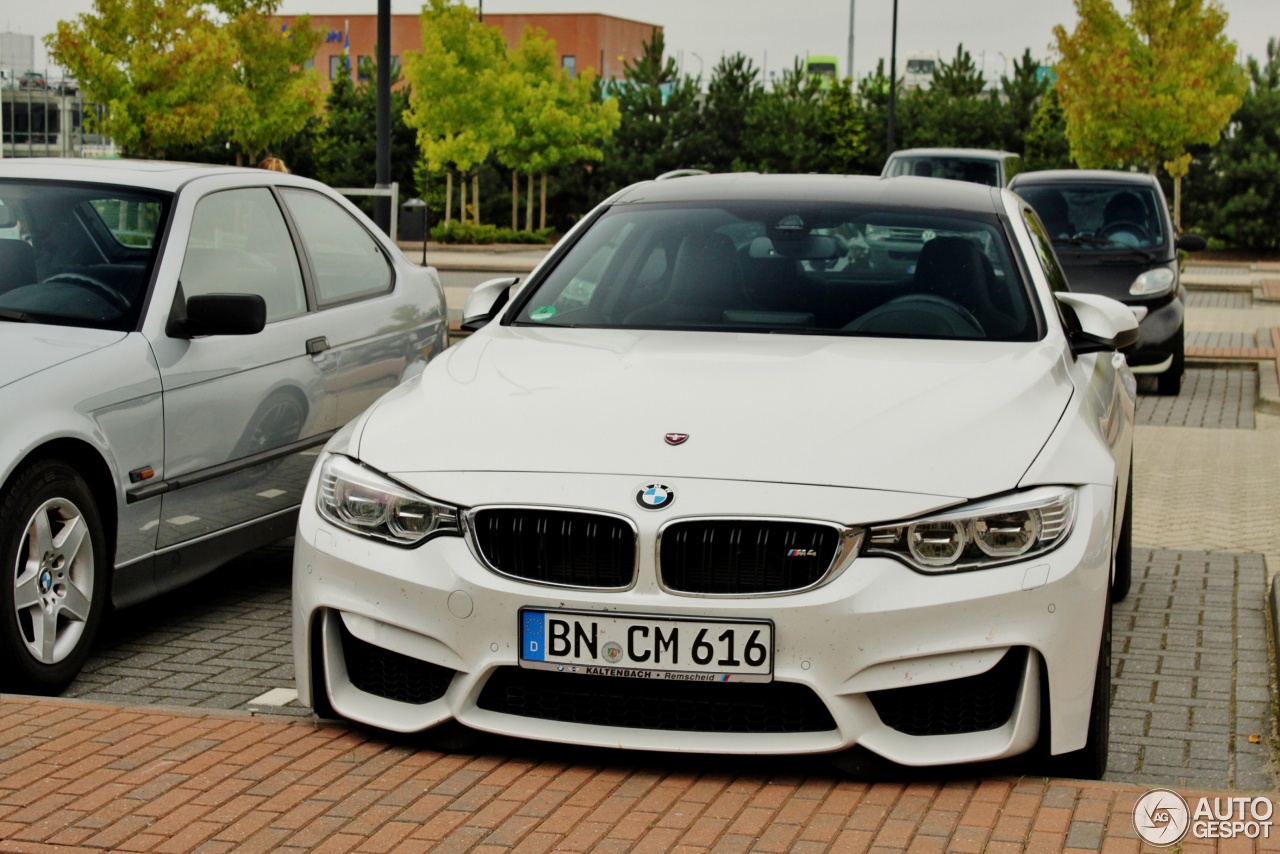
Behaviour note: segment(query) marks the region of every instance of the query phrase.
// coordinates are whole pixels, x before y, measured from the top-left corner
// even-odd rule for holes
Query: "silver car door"
[[[186,297],[211,293],[252,293],[262,296],[267,306],[267,327],[256,335],[189,337],[168,333],[152,337],[163,384],[165,428],[163,503],[157,543],[159,550],[292,510],[298,503],[319,442],[339,425],[326,401],[325,380],[315,358],[308,351],[308,342],[325,337],[327,320],[309,310],[302,270],[294,241],[274,192],[266,186],[228,189],[207,194],[196,203],[186,241],[175,303],[180,310]]]
[[[316,300],[322,315],[341,316],[341,323],[330,326],[325,342],[317,342],[317,361],[321,371],[330,415],[339,425],[355,417],[380,396],[398,384],[409,364],[432,357],[439,345],[441,317],[436,301],[416,303],[408,283],[396,283],[393,265],[378,242],[359,220],[335,201],[318,192],[300,188],[281,188],[280,192],[303,245]]]

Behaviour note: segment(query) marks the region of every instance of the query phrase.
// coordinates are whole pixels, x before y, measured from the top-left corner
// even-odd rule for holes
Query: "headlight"
[[[871,528],[865,553],[891,556],[922,572],[939,573],[990,567],[1045,553],[1060,545],[1070,533],[1074,520],[1075,490],[1067,487],[1040,487],[916,520]]]
[[[1167,267],[1159,267],[1145,272],[1138,276],[1131,285],[1129,291],[1130,295],[1151,297],[1164,295],[1171,290],[1175,278],[1173,270]]]
[[[435,535],[460,533],[457,508],[437,502],[416,493],[345,456],[331,453],[322,463],[317,498],[317,510],[326,520],[348,531],[403,546],[415,545]]]

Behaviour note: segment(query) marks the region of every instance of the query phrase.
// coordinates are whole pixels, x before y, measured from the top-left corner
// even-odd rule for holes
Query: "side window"
[[[318,299],[322,306],[388,292],[392,285],[392,271],[389,262],[374,239],[355,218],[331,199],[312,191],[288,188],[280,190],[300,233],[304,247],[312,262]]]
[[[1033,237],[1033,242],[1042,267],[1053,291],[1058,292],[1069,291],[1067,280],[1052,248],[1052,243],[1039,219],[1031,208],[1024,207],[1023,216]]]
[[[268,323],[292,317],[308,311],[298,258],[283,216],[273,195],[266,187],[219,191],[201,199],[196,206],[180,278],[184,296],[216,293],[254,293],[262,296],[266,303]]]

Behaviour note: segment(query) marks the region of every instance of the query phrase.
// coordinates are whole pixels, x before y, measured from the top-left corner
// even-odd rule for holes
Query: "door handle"
[[[307,340],[305,347],[308,355],[315,356],[329,349],[330,345],[325,336],[320,336]]]

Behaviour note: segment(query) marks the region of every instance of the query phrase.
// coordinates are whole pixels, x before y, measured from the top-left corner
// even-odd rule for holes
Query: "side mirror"
[[[212,335],[253,335],[263,330],[266,322],[266,305],[262,296],[254,294],[206,294],[189,297],[185,301],[185,316],[175,324],[171,324],[171,336],[187,338]]]
[[[1055,296],[1059,303],[1067,307],[1078,322],[1080,328],[1070,333],[1071,350],[1077,355],[1092,352],[1121,350],[1137,343],[1140,334],[1137,320],[1132,310],[1121,302],[1101,295],[1069,292],[1056,292]]]
[[[477,285],[468,296],[463,309],[461,326],[463,330],[473,332],[483,327],[493,320],[508,302],[511,288],[519,282],[519,277],[504,277],[489,280]]]
[[[1187,233],[1178,236],[1176,243],[1176,247],[1182,250],[1195,252],[1204,250],[1207,246],[1207,242],[1205,238],[1200,235],[1192,233]]]

